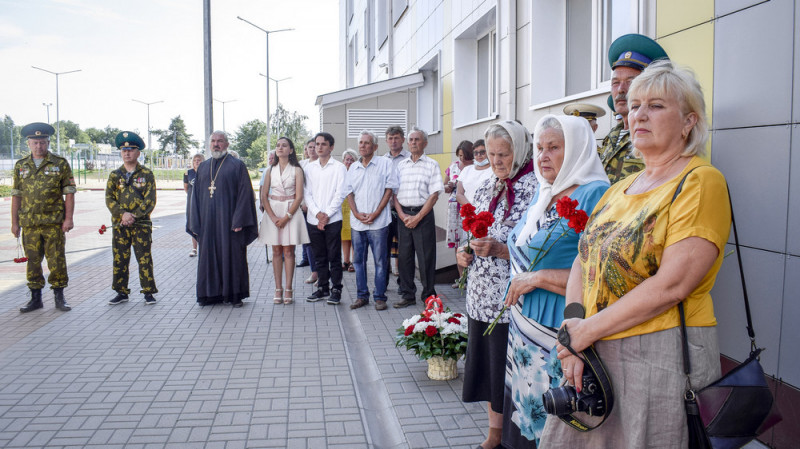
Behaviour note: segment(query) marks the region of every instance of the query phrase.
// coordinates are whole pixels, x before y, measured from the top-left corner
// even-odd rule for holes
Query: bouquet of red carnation
[[[25,257],[23,248],[21,242],[20,237],[17,237],[17,249],[16,247],[18,257],[13,259],[14,263],[24,263],[28,261],[28,257]]]
[[[107,231],[107,227],[103,224],[99,229],[98,231],[101,235],[105,233]]]
[[[488,230],[494,222],[494,217],[491,212],[485,211],[475,214],[476,210],[474,206],[468,203],[461,207],[460,214],[463,219],[462,224],[463,230],[468,233],[467,243],[464,251],[468,253],[473,253],[468,243],[474,238],[485,238],[488,234]],[[469,267],[465,267],[458,281],[458,287],[460,291],[463,291],[466,285]]]
[[[576,235],[582,233],[588,221],[588,214],[583,210],[577,209],[578,201],[565,196],[557,201],[556,208],[559,218],[550,228],[541,248],[532,248],[539,250],[527,271],[534,271],[535,267],[557,242],[569,232],[569,229],[565,229],[545,250],[546,246],[558,224],[562,220],[567,220],[568,227],[575,231]],[[499,319],[509,307],[505,305],[495,320],[489,326],[483,334],[486,335],[491,333]]]
[[[467,318],[459,313],[452,313],[449,308],[443,308],[441,300],[438,296],[431,296],[426,301],[426,310],[403,321],[401,327],[397,329],[396,346],[402,346],[409,350],[413,350],[420,360],[426,360],[437,356],[446,359],[458,359],[465,354],[467,345]]]

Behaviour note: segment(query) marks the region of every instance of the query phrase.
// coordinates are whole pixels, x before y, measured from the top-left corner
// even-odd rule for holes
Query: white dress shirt
[[[401,206],[410,207],[422,207],[430,196],[444,189],[439,164],[434,160],[423,154],[415,163],[410,157],[401,161],[398,165],[398,173],[400,184],[397,193],[397,198]]]
[[[308,209],[307,222],[314,227],[318,224],[317,213],[322,212],[329,216],[328,224],[342,220],[341,205],[344,198],[344,186],[347,170],[344,164],[331,157],[323,167],[318,160],[310,162],[304,168],[305,181],[304,192],[304,200]]]
[[[390,159],[374,155],[365,168],[360,160],[352,164],[347,174],[345,185],[345,195],[354,194],[354,201],[359,212],[368,214],[374,212],[380,204],[386,189],[398,189],[399,183],[396,169]],[[360,231],[377,230],[388,226],[391,222],[390,203],[387,204],[372,224],[364,224],[356,218],[351,209],[350,225],[353,230]]]

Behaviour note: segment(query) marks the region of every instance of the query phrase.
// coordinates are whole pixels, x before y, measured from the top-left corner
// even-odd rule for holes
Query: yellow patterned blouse
[[[688,326],[715,326],[716,322],[710,291],[713,286],[724,256],[724,247],[729,234],[731,216],[725,179],[719,171],[698,157],[694,157],[680,175],[649,192],[629,195],[624,192],[639,175],[629,176],[612,186],[598,203],[579,243],[579,254],[581,259],[584,303],[587,317],[598,313],[657,272],[664,248],[690,237],[700,237],[714,243],[720,251],[716,261],[698,286],[684,302]],[[662,314],[632,328],[604,338],[609,340],[655,332],[680,326],[677,308],[673,307]],[[687,173],[695,167],[699,167],[688,175],[679,196],[670,204],[678,185]]]

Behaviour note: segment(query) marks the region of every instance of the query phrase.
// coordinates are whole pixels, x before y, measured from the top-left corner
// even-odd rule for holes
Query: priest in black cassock
[[[201,306],[223,302],[240,308],[243,304],[242,299],[249,297],[249,275],[247,260],[247,246],[258,237],[258,225],[253,188],[247,169],[243,162],[229,154],[227,150],[229,144],[226,134],[216,130],[211,136],[211,149],[212,157],[199,165],[194,186],[190,217],[190,230],[194,233],[199,244],[197,279],[197,301]]]

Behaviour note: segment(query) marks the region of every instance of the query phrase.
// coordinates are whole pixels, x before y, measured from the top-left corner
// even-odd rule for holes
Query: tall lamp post
[[[276,79],[269,77],[269,79],[273,81],[275,83],[276,87],[276,109],[277,111],[277,106],[280,104],[279,99],[279,83],[288,80],[292,78],[293,77],[288,77],[281,79]],[[258,74],[261,76],[267,77],[265,74],[261,73]]]
[[[151,142],[150,111],[150,105],[161,103],[164,101],[162,100],[151,102],[146,102],[136,99],[132,99],[132,101],[137,102],[143,104],[147,106],[147,120],[148,142],[148,147],[151,153],[151,165],[153,161],[153,150]]]
[[[274,30],[266,30],[239,16],[237,18],[265,33],[266,37],[266,75],[264,75],[266,78],[266,126],[267,149],[269,150],[271,140],[270,139],[270,115],[269,92],[269,40],[269,35],[272,33],[295,30],[293,28]]]
[[[213,99],[216,101],[220,102],[222,105],[222,116],[223,128],[223,132],[226,132],[225,119],[225,104],[228,103],[237,101],[237,99],[228,100],[222,101],[224,100]]]
[[[57,133],[57,152],[60,156],[60,126],[59,103],[59,84],[58,79],[59,75],[68,74],[82,71],[80,69],[63,72],[55,72],[34,66],[32,68],[46,72],[55,75],[56,79],[56,113],[57,125],[56,129]]]
[[[41,104],[46,107],[47,113],[47,122],[49,125],[50,121],[50,117],[49,112],[50,106],[54,105],[52,103],[48,103],[44,102]]]

